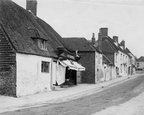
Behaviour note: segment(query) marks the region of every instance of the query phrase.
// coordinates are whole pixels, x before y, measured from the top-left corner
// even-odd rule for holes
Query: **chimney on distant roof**
[[[92,44],[95,45],[95,33],[93,33],[92,36]]]
[[[118,43],[118,36],[113,36],[113,40]]]
[[[37,0],[26,0],[26,8],[29,12],[29,9],[36,17],[37,15]]]
[[[98,38],[98,48],[101,52],[102,50],[102,43],[103,39],[102,41],[103,37],[107,37],[108,35],[108,28],[101,28],[99,29]]]
[[[102,36],[108,36],[108,28],[100,28],[99,33],[101,33]]]
[[[102,34],[100,33],[98,33],[98,48],[101,52],[102,50]]]
[[[120,44],[122,46],[123,46],[124,49],[125,47],[125,41],[123,39]]]

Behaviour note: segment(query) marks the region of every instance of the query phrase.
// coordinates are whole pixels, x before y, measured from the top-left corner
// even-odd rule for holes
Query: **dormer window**
[[[36,38],[32,37],[33,40],[38,47],[43,50],[47,50],[47,41],[44,39],[40,38]]]
[[[39,48],[43,50],[47,50],[47,41],[43,40],[39,40],[38,44]]]
[[[28,29],[31,33],[32,37],[31,37],[34,41],[37,46],[41,49],[43,50],[47,50],[47,40],[45,36],[36,28],[32,27],[28,27]]]

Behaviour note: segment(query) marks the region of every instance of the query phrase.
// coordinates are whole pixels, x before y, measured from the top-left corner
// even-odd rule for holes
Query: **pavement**
[[[51,91],[43,93],[27,96],[17,98],[13,97],[4,96],[0,95],[0,113],[11,111],[13,111],[28,108],[42,106],[54,103],[59,103],[68,101],[92,94],[97,93],[106,89],[122,83],[127,81],[128,80],[133,79],[141,75],[139,74],[135,75],[127,76],[124,77],[116,78],[112,80],[96,84],[79,84],[75,86],[67,88],[57,88],[53,91]]]

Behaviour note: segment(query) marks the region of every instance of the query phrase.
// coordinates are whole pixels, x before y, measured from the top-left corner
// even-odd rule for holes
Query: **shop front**
[[[80,64],[77,62],[76,63],[77,58],[76,55],[71,54],[67,52],[65,50],[59,55],[59,59],[54,61],[53,60],[52,69],[52,85],[53,87],[57,86],[64,87],[66,86],[67,87],[75,85],[77,85],[77,77],[79,72],[84,71],[85,71],[85,67],[84,67]]]

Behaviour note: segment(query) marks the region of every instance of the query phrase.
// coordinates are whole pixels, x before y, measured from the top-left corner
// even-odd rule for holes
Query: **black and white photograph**
[[[0,0],[0,115],[143,115],[144,113],[144,37],[144,0]]]

